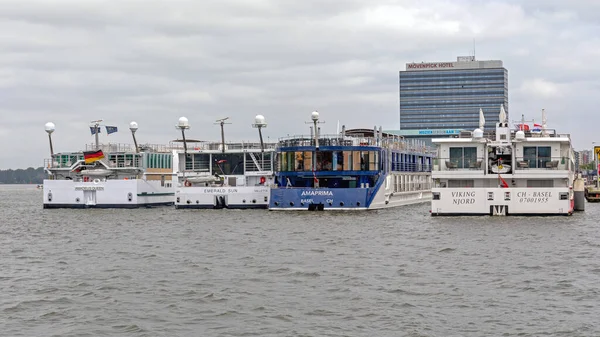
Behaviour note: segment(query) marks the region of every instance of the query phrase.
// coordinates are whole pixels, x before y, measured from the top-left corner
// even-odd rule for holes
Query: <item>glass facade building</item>
[[[500,106],[503,105],[509,117],[508,100],[508,74],[501,61],[476,61],[474,57],[459,57],[457,62],[413,63],[406,64],[406,71],[399,71],[400,125],[400,131],[417,130],[432,130],[433,134],[448,133],[442,130],[473,130],[479,126],[479,109],[483,110],[485,118],[485,128],[493,128],[498,121]]]

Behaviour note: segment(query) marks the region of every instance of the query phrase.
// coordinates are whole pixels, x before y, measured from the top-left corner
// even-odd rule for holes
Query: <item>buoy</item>
[[[261,176],[260,179],[260,184],[263,185],[265,184],[266,180],[267,179],[263,176]]]

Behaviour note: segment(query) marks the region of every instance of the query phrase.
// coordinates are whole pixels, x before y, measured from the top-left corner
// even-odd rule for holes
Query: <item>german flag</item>
[[[101,149],[96,151],[83,151],[85,163],[87,164],[92,163],[101,159],[105,157]]]

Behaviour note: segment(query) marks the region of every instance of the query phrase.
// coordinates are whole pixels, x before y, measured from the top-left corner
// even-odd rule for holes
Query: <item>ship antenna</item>
[[[222,147],[222,153],[225,153],[225,145],[224,128],[224,124],[232,124],[224,122],[230,118],[228,117],[227,117],[220,119],[216,120],[216,123],[213,124],[220,124],[221,129]]]

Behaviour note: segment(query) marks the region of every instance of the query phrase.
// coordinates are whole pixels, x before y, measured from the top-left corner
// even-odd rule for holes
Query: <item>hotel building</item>
[[[483,108],[487,128],[492,128],[498,120],[500,106],[503,105],[509,117],[508,100],[508,75],[501,60],[476,61],[474,56],[467,57],[458,57],[456,62],[450,62],[408,63],[405,70],[399,72],[399,108],[400,130],[391,132],[412,138],[427,138],[456,134],[463,130],[471,131],[478,127],[479,121],[479,110]]]

